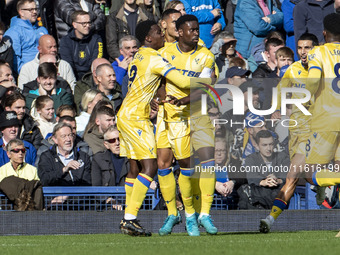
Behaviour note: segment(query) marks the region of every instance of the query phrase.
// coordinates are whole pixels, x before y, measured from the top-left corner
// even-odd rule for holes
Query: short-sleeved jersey
[[[129,90],[117,115],[119,118],[123,118],[131,120],[138,120],[149,119],[150,109],[150,103],[156,92],[158,87],[159,87],[162,76],[166,76],[170,71],[175,69],[169,62],[160,55],[158,51],[148,47],[142,47],[135,55],[129,66],[128,74],[129,76],[129,82],[128,84]]]
[[[308,56],[309,62],[309,70],[316,68],[321,71],[321,78],[318,84],[318,88],[314,96],[316,101],[313,104],[311,127],[311,131],[340,131],[340,87],[339,83],[340,79],[340,44],[336,43],[327,43],[323,45],[315,47],[310,51]],[[308,79],[306,88],[311,90],[309,83],[312,79]]]
[[[215,64],[214,56],[207,48],[197,45],[193,51],[189,52],[182,52],[179,47],[177,42],[169,46],[161,51],[162,56],[165,58],[182,74],[189,77],[199,77],[202,71],[206,68],[212,72],[214,68]],[[167,103],[164,106],[166,113],[165,120],[170,121],[179,121],[183,119],[188,119],[190,115],[194,113],[196,108],[200,110],[201,108],[201,103],[198,101],[187,105],[177,106]],[[167,80],[166,87],[166,91],[167,95],[171,95],[179,99],[188,96],[190,93],[190,89],[182,89],[178,87],[174,84]]]
[[[277,87],[278,89],[278,98],[277,102],[278,102],[277,110],[281,110],[281,92],[282,88],[294,87],[297,88],[306,88],[306,83],[308,76],[308,67],[304,67],[300,61],[296,61],[291,65],[289,67],[285,73]],[[295,121],[290,121],[289,126],[289,130],[292,132],[310,132],[310,125],[311,115],[305,115],[300,109],[293,105],[291,114],[288,118]],[[300,99],[305,97],[305,93],[292,93],[291,98],[294,99]]]

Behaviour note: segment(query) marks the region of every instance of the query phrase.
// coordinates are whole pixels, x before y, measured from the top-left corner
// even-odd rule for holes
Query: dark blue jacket
[[[35,163],[37,151],[36,150],[32,144],[26,141],[23,141],[26,149],[25,162],[31,165],[35,166]],[[1,137],[0,142],[0,167],[9,162],[10,162],[4,147],[3,139]]]
[[[303,34],[307,32],[316,35],[320,43],[324,43],[325,41],[323,35],[323,21],[324,17],[331,13],[334,13],[334,0],[324,0],[320,1],[312,0],[306,0],[298,3],[295,7],[293,12],[294,22],[294,28],[295,42],[297,46],[297,41],[299,37]]]
[[[73,69],[75,75],[77,80],[80,80],[83,75],[89,71],[90,71],[92,62],[94,59],[103,57],[103,44],[102,40],[100,36],[96,34],[90,34],[82,39],[76,38],[74,28],[70,33],[63,37],[60,41],[60,46],[59,51],[61,58],[69,63]]]
[[[236,8],[234,18],[235,18],[234,25],[234,35],[237,40],[236,49],[244,58],[248,59],[250,55],[252,47],[263,41],[269,32],[280,29],[283,23],[283,13],[277,8],[273,5],[272,0],[266,1],[271,14],[274,11],[277,13],[268,15],[271,20],[270,24],[266,22],[261,18],[264,17],[263,12],[256,0],[239,0]]]
[[[118,62],[116,61],[115,60],[112,64],[112,66],[116,75],[116,82],[120,85],[122,85],[122,82],[124,77],[127,73],[127,70],[118,66]],[[123,54],[122,56],[121,54],[118,59],[120,60],[118,61],[122,61],[124,58]]]

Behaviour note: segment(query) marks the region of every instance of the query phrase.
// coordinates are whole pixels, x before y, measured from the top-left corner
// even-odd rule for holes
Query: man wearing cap
[[[229,85],[233,85],[239,88],[242,83],[246,82],[246,78],[251,74],[251,71],[244,69],[240,67],[234,66],[227,69],[225,77],[226,77],[228,86]],[[230,90],[229,89],[226,93],[221,96],[222,106],[219,102],[219,109],[222,114],[232,109],[233,97]]]
[[[244,167],[246,171],[248,185],[247,189],[251,189],[251,194],[259,194],[259,196],[252,196],[252,204],[249,204],[249,200],[248,198],[242,201],[242,195],[239,203],[240,209],[268,209],[273,205],[274,200],[284,183],[285,179],[290,163],[289,156],[284,152],[274,152],[275,139],[270,131],[266,130],[260,130],[255,137],[256,142],[255,146],[257,151],[246,157]],[[257,171],[249,171],[248,168],[253,168],[257,165]],[[239,191],[243,191],[242,187]]]
[[[2,134],[2,137],[0,141],[0,166],[2,166],[10,161],[8,157],[6,150],[5,152],[5,147],[8,143],[10,141],[13,139],[17,138],[18,131],[21,124],[19,120],[15,111],[4,111],[4,112],[0,114],[0,130]],[[26,151],[25,160],[25,162],[34,166],[35,165],[36,155],[36,150],[33,145],[26,141],[24,141],[23,140]]]

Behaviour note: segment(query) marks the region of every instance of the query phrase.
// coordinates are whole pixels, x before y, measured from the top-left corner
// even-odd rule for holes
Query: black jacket
[[[65,36],[60,40],[60,45],[59,52],[62,59],[68,62],[71,66],[74,72],[76,79],[79,80],[86,72],[90,71],[92,62],[94,59],[103,57],[103,43],[101,37],[97,34],[90,34],[82,39],[78,39],[75,35],[75,31],[73,30]]]
[[[21,128],[24,128],[24,130],[21,134],[21,129],[18,133],[18,138],[29,142],[38,150],[41,145],[41,143],[43,139],[43,137],[37,124],[30,115],[26,114],[22,120],[22,124]]]
[[[116,186],[116,171],[113,164],[111,155],[111,151],[108,150],[104,152],[98,152],[93,156],[92,165],[91,178],[92,176],[92,186]],[[122,168],[120,174],[119,182],[118,186],[124,186],[126,177],[130,168],[129,163],[126,157]]]
[[[71,16],[73,12],[78,10],[82,10],[79,0],[59,0],[54,2],[54,11],[55,25],[57,30],[59,41],[63,37],[67,35],[70,31],[72,27],[72,23]],[[91,20],[93,23],[93,30],[98,31],[105,29],[105,16],[99,5],[94,3],[94,1],[86,1],[89,8],[89,12]]]
[[[87,186],[91,185],[91,165],[90,158],[85,152],[79,151],[75,148],[73,150],[74,156],[74,160],[80,160],[80,159],[84,162],[83,166],[78,169],[74,170],[70,170],[71,174],[68,172],[64,174],[62,170],[64,166],[57,154],[56,146],[55,144],[52,148],[45,152],[41,155],[38,167],[38,175],[43,186]],[[71,173],[73,177],[72,181]]]
[[[39,88],[39,86],[37,80],[33,80],[23,85],[23,90],[22,92],[25,96],[30,93],[28,92],[31,90],[35,90]],[[56,82],[56,88],[61,88],[63,89],[67,92],[72,94],[73,93],[70,86],[67,81],[59,77]]]
[[[124,13],[124,9],[122,6],[120,9],[111,13],[107,16],[106,29],[106,35],[107,51],[109,55],[109,61],[112,62],[121,55],[119,49],[119,40],[123,37],[127,35],[131,35],[131,32],[128,26],[127,20]],[[139,6],[138,11],[138,15],[137,24],[143,21],[148,20],[154,20],[153,15],[148,12],[144,12]]]

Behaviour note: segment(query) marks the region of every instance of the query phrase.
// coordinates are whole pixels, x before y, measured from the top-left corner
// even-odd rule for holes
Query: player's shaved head
[[[143,46],[145,43],[145,39],[149,34],[153,25],[157,25],[157,23],[155,21],[147,20],[139,23],[136,27],[136,37]]]
[[[196,21],[198,24],[198,20],[197,17],[193,15],[187,15],[189,14],[185,15],[184,15],[179,18],[176,22],[176,28],[177,30],[181,28],[181,26],[187,22],[189,22]]]
[[[340,15],[336,13],[331,13],[325,17],[323,21],[324,27],[324,33],[325,41],[328,42],[340,42],[340,25],[339,27],[340,21]]]
[[[181,14],[180,11],[173,9],[168,9],[164,11],[162,15],[162,18],[160,19],[165,20],[167,19],[171,16],[169,15],[176,14]]]

